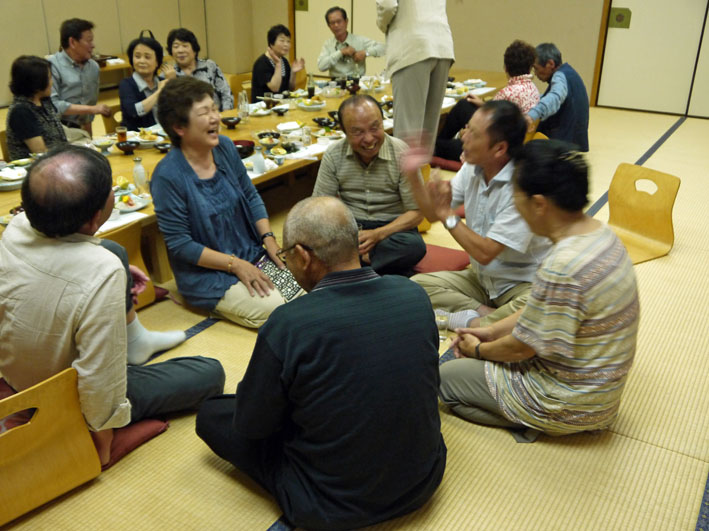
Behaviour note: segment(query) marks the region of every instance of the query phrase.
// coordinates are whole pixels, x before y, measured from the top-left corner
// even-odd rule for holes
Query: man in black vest
[[[538,104],[528,112],[527,119],[530,124],[536,120],[540,120],[537,130],[551,138],[562,140],[576,144],[581,151],[588,151],[589,101],[584,83],[578,73],[567,63],[562,63],[561,51],[552,43],[542,43],[536,47],[537,58],[533,67],[537,76],[541,81],[548,82],[549,86]]]

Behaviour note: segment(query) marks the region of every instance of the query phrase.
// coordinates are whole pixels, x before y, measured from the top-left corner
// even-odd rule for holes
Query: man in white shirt
[[[140,325],[134,310],[126,310],[126,268],[118,256],[103,246],[101,239],[92,236],[110,215],[114,204],[111,169],[105,157],[88,148],[64,145],[53,149],[32,166],[22,186],[22,201],[26,211],[12,218],[0,241],[0,317],[0,372],[12,388],[20,392],[72,366],[78,373],[78,392],[82,411],[95,442],[102,464],[109,462],[113,429],[147,418],[196,407],[204,400],[223,391],[224,371],[218,361],[204,357],[178,358],[145,367],[126,366],[132,323]],[[184,333],[178,332],[177,342],[184,341]],[[132,311],[133,321],[127,324]]]
[[[385,45],[369,38],[348,33],[348,22],[347,13],[343,8],[335,6],[326,11],[325,19],[334,36],[325,42],[318,58],[317,64],[320,71],[329,70],[329,75],[334,78],[351,76],[360,77],[366,73],[366,58],[370,56],[379,57],[385,54]]]
[[[469,255],[471,266],[463,271],[450,271],[417,275],[411,278],[427,291],[434,307],[449,312],[461,313],[455,319],[451,318],[450,328],[485,325],[506,317],[524,306],[530,291],[533,275],[552,244],[549,240],[533,234],[515,207],[513,180],[515,156],[522,147],[526,131],[526,121],[516,104],[506,101],[491,101],[484,104],[472,117],[463,134],[463,153],[466,163],[451,181],[431,180],[425,188],[413,172],[429,159],[429,151],[424,147],[411,148],[402,160],[402,170],[406,172],[421,210],[430,221],[440,220]],[[465,223],[453,212],[461,203],[465,209]]]

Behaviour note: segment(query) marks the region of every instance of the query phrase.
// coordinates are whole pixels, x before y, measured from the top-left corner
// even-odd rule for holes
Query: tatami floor
[[[709,165],[709,120],[687,119],[644,165],[679,176],[682,182],[674,209],[675,247],[667,257],[637,265],[642,311],[638,349],[617,422],[608,432],[556,438],[542,437],[532,444],[518,444],[506,431],[469,424],[441,409],[442,429],[449,449],[447,470],[441,486],[431,501],[417,513],[380,525],[378,529],[472,530],[525,529],[618,529],[690,530],[696,526],[709,469],[709,350],[706,321],[709,295],[709,230],[707,169]],[[266,530],[281,516],[278,507],[256,486],[210,452],[194,433],[194,414],[170,419],[171,429],[129,455],[97,479],[16,521],[9,529],[79,530],[156,529]],[[672,116],[593,108],[591,114],[592,203],[606,191],[617,164],[637,161],[679,118]],[[226,392],[233,392],[247,365],[257,333],[220,321],[161,358],[198,354],[219,358],[227,373]],[[143,324],[154,329],[187,329],[205,318],[167,300],[139,312]],[[263,193],[277,234],[290,204],[309,193],[313,180],[304,177],[293,191],[281,186]],[[455,246],[450,237],[437,223],[424,238],[431,243]],[[602,208],[597,217],[605,220],[608,211]]]

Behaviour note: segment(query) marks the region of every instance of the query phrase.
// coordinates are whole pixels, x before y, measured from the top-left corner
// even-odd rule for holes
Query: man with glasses
[[[422,289],[407,279],[395,276],[380,277],[370,267],[360,267],[357,224],[350,210],[335,198],[319,197],[302,200],[291,209],[284,226],[282,258],[307,294],[275,309],[260,331],[252,356],[236,394],[217,397],[203,404],[197,416],[197,434],[218,454],[263,486],[276,499],[289,522],[299,528],[336,530],[359,528],[408,513],[425,504],[440,483],[445,468],[446,448],[441,434],[437,398],[439,379],[437,364],[438,335],[430,302]]]
[[[346,10],[336,5],[328,9],[325,15],[325,19],[333,35],[324,44],[318,58],[317,65],[320,71],[329,70],[329,74],[332,78],[352,76],[357,77],[365,75],[366,69],[366,58],[371,56],[378,57],[383,56],[385,52],[385,45],[363,36],[348,33],[348,20]]]
[[[358,95],[347,99],[341,104],[338,112],[346,138],[332,144],[323,155],[312,196],[337,196],[349,207],[362,229],[359,234],[359,250],[361,262],[371,266],[378,273],[412,276],[414,266],[425,256],[426,246],[416,227],[423,218],[412,194],[410,186],[399,165],[399,158],[406,149],[406,142],[384,133],[382,112],[376,100],[367,95]]]
[[[106,116],[111,114],[110,106],[103,104],[97,104],[99,85],[99,66],[92,58],[94,47],[93,22],[75,18],[63,22],[60,29],[60,42],[62,50],[49,57],[53,83],[51,97],[64,125],[71,129],[83,129],[91,135],[93,116],[99,114]],[[69,131],[67,136],[70,142],[77,137]]]

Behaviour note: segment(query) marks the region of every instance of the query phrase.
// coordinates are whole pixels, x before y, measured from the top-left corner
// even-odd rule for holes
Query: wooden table
[[[321,110],[312,112],[299,109],[291,109],[282,118],[274,113],[263,117],[249,117],[248,123],[239,123],[235,129],[227,129],[223,124],[220,133],[234,140],[240,139],[254,140],[254,133],[265,130],[275,130],[279,123],[298,120],[311,127],[314,132],[320,128],[311,120],[316,117],[328,117],[328,111],[336,110],[344,98],[323,98],[327,105]],[[152,203],[140,212],[148,216],[141,221],[143,232],[143,239],[149,240],[149,245],[143,246],[147,261],[150,265],[152,277],[158,282],[165,282],[172,277],[164,242],[158,229]],[[157,164],[164,156],[153,148],[137,149],[133,156],[126,156],[113,145],[108,158],[112,168],[114,179],[121,174],[132,182],[134,156],[140,156],[149,178]],[[282,177],[302,168],[319,163],[320,155],[316,160],[287,159],[283,165],[251,180],[256,186]],[[450,73],[459,81],[474,78],[482,79],[498,90],[506,85],[507,79],[504,73],[453,68]],[[21,204],[20,191],[0,192],[0,215],[5,215],[12,208]],[[390,83],[384,92],[371,94],[378,100],[384,95],[391,95]],[[237,110],[224,111],[221,116],[237,116]],[[493,91],[485,97],[490,97],[497,91]],[[110,232],[101,235],[110,237]],[[448,110],[443,110],[441,114],[446,114]]]

